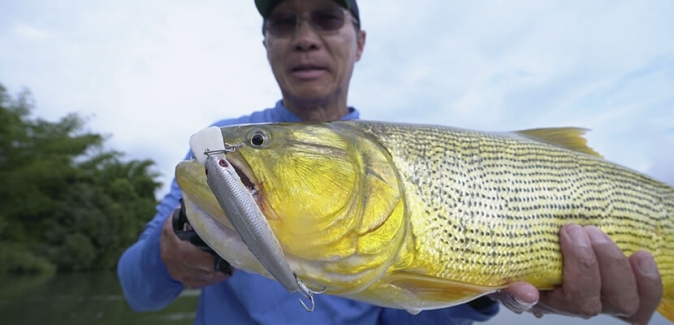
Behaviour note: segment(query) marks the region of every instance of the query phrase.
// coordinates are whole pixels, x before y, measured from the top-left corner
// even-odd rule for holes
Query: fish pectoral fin
[[[515,133],[530,139],[578,152],[589,154],[596,157],[603,158],[602,156],[587,145],[587,140],[582,136],[588,129],[568,127],[563,127],[559,128],[547,128],[531,129],[516,131]]]
[[[423,310],[419,309],[407,309],[406,311],[412,315],[416,315],[420,313]]]
[[[389,284],[394,285],[416,296],[421,300],[445,303],[449,305],[454,305],[469,301],[500,289],[500,287],[490,287],[474,285],[467,283],[438,278],[421,274],[406,272],[395,272],[386,276],[386,280]]]

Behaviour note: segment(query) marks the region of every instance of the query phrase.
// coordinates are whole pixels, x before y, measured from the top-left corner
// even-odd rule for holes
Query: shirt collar
[[[282,100],[278,100],[275,105],[274,109],[277,113],[280,121],[283,122],[301,122],[301,119],[297,115],[290,111],[283,105]],[[349,113],[341,118],[340,120],[354,120],[360,118],[360,113],[356,108],[352,107],[348,107]]]

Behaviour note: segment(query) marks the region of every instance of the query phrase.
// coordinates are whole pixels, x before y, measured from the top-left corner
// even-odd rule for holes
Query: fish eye
[[[269,136],[263,131],[261,130],[255,130],[249,134],[248,140],[251,146],[256,147],[264,147],[268,144],[269,140]]]

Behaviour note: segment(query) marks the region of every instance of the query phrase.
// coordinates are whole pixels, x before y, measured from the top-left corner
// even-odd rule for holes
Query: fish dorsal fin
[[[604,158],[602,156],[587,145],[587,141],[583,136],[588,130],[583,128],[565,127],[561,127],[559,128],[545,128],[531,129],[516,131],[515,133],[536,141],[542,142],[563,148],[578,152],[589,154],[600,158]]]

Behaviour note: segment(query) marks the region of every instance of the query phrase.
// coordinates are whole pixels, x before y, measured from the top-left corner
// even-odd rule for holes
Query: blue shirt
[[[498,303],[489,304],[477,310],[466,304],[444,309],[423,311],[415,316],[404,310],[384,308],[361,302],[328,295],[316,295],[316,309],[310,313],[305,311],[298,301],[299,295],[289,293],[278,283],[259,275],[247,273],[239,270],[230,278],[218,284],[202,288],[195,324],[202,325],[227,324],[413,324],[470,324],[474,321],[486,321],[498,312]],[[179,204],[181,192],[174,178],[171,184],[170,191],[158,205],[155,217],[148,224],[136,243],[127,249],[120,259],[117,271],[124,294],[131,308],[137,311],[157,310],[166,307],[185,289],[181,283],[171,278],[164,263],[160,260],[160,246],[159,241],[162,227],[166,219]],[[211,125],[219,126],[246,123],[273,122],[301,122],[300,118],[291,112],[278,101],[274,107],[234,119],[223,119]],[[349,107],[350,113],[341,119],[359,119],[359,111]],[[189,158],[192,154],[188,152],[184,159]]]

